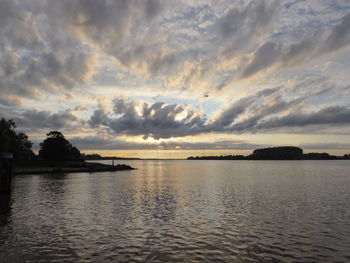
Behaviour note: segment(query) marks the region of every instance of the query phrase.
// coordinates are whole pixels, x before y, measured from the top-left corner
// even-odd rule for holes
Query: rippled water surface
[[[11,198],[0,197],[0,262],[350,262],[350,161],[126,161],[139,169],[134,171],[56,175],[15,176],[15,190]]]

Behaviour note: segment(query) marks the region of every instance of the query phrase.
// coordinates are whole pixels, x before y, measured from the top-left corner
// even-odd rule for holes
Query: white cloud
[[[270,131],[296,133],[302,132],[311,133],[321,127],[325,134],[336,129],[343,130],[348,124],[348,79],[350,31],[350,6],[348,2],[339,0],[282,1],[268,0],[223,1],[100,0],[72,0],[52,1],[20,0],[16,1],[0,0],[0,108],[2,116],[12,116],[29,130],[38,118],[48,124],[40,126],[61,128],[70,123],[94,136],[100,131],[158,138],[180,137],[214,132],[233,134]],[[83,104],[87,110],[78,114],[71,111],[74,105]],[[119,93],[131,99],[116,99],[111,106],[111,102]]]

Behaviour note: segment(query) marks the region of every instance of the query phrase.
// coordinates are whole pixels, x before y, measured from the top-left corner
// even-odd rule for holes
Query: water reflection
[[[4,194],[0,195],[0,226],[5,226],[8,222],[11,215],[12,198],[11,195],[2,195]]]
[[[272,262],[345,262],[349,260],[350,234],[350,165],[320,163],[315,167],[314,162],[251,162],[141,161],[136,161],[131,165],[140,169],[134,171],[111,173],[23,176],[16,177],[13,199],[3,202],[1,213],[6,220],[0,226],[0,259],[6,258],[10,262],[46,262],[50,261],[67,262]]]
[[[174,185],[170,179],[169,181],[169,174],[166,170],[164,162],[155,161],[154,163],[150,163],[143,167],[144,171],[152,169],[152,173],[145,174],[141,179],[136,181],[136,203],[135,207],[140,211],[136,211],[142,216],[142,223],[146,225],[150,223],[156,225],[169,224],[171,220],[175,219],[177,206],[176,193]]]

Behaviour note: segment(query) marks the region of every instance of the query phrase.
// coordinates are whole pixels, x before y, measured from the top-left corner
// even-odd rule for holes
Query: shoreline
[[[84,173],[107,172],[120,171],[135,170],[135,168],[125,164],[110,165],[97,163],[83,163],[85,164],[77,163],[67,163],[69,164],[62,163],[46,164],[46,165],[34,163],[30,165],[21,165],[15,166],[14,175],[23,175],[44,174],[48,174],[71,173]]]

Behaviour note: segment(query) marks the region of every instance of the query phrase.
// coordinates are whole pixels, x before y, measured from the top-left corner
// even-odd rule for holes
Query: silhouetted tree
[[[332,158],[328,153],[305,153],[307,154],[303,154],[303,159],[310,160],[328,160]]]
[[[252,155],[250,157],[251,159],[260,160],[299,160],[303,158],[303,151],[301,148],[290,146],[285,146],[283,147],[277,147],[258,149],[254,150]]]
[[[79,150],[66,140],[62,133],[58,131],[51,131],[47,134],[47,138],[40,144],[40,148],[39,155],[42,158],[46,160],[56,161],[79,160],[81,159],[81,154]]]
[[[15,130],[16,126],[13,120],[8,120],[8,121],[3,118],[0,121],[0,153],[8,152],[12,152],[14,147],[15,142],[16,134]]]
[[[0,154],[7,152],[13,153],[15,160],[31,159],[35,156],[31,149],[33,143],[29,140],[27,135],[23,133],[19,133],[17,134],[15,130],[16,126],[15,122],[12,120],[7,120],[3,118],[0,121]]]

